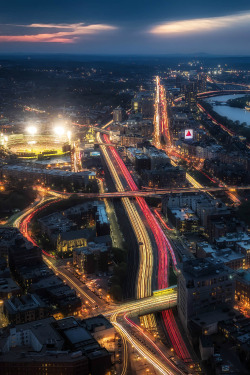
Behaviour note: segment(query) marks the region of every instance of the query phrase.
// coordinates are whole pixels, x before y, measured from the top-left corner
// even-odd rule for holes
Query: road
[[[137,298],[142,298],[150,295],[152,288],[152,279],[154,256],[152,245],[146,229],[142,222],[141,217],[147,222],[153,236],[158,253],[158,264],[156,266],[158,274],[158,281],[162,287],[168,287],[168,269],[169,265],[168,254],[168,250],[174,264],[176,263],[175,255],[170,243],[166,237],[160,225],[148,207],[144,199],[140,197],[136,197],[136,205],[127,198],[122,198],[123,203],[128,216],[138,241],[140,256],[140,262],[137,281]],[[130,189],[133,191],[138,191],[138,189],[125,165],[121,159],[118,152],[113,146],[100,146],[106,163],[113,178],[116,188],[120,192],[124,192],[125,189]],[[173,315],[167,317],[168,323],[168,327],[173,346],[183,360],[192,361],[177,326]],[[104,135],[102,140],[100,133],[97,133],[97,139],[99,143],[105,142],[109,144],[108,136]],[[149,322],[145,322],[145,327],[149,327],[153,323]],[[120,331],[124,333],[124,329]],[[140,210],[140,216],[138,213]]]

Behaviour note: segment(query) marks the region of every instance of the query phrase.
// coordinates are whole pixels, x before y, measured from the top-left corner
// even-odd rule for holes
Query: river
[[[237,108],[228,106],[228,105],[219,105],[215,103],[216,104],[212,104],[213,106],[213,110],[219,114],[219,115],[224,116],[233,121],[238,121],[241,123],[246,122],[249,127],[250,125],[250,111],[248,111],[244,109]],[[211,104],[211,103],[216,102],[224,103],[231,99],[239,98],[245,96],[241,94],[236,94],[234,95],[229,95],[217,96],[206,99],[205,101]]]

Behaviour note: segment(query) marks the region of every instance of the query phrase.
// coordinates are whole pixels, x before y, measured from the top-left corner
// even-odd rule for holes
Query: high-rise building
[[[117,107],[117,108],[113,110],[113,121],[116,122],[121,122],[123,117],[123,113],[121,112],[123,111],[121,107]]]
[[[178,276],[178,299],[177,304],[179,316],[184,326],[187,327],[191,319],[199,318],[199,314],[215,311],[218,307],[229,306],[233,304],[234,298],[234,281],[232,275],[233,271],[226,267],[220,262],[211,261],[205,258],[206,259],[200,259],[188,260],[182,264],[181,271]]]
[[[206,90],[206,82],[207,78],[205,74],[203,73],[199,73],[197,79],[198,77],[197,85],[198,91],[201,92],[205,92]]]

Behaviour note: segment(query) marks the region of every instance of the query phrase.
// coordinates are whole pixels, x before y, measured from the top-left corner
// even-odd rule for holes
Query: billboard
[[[193,139],[193,129],[186,129],[185,132],[185,139]]]

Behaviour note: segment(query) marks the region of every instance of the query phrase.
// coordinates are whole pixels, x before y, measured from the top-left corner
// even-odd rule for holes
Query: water
[[[217,104],[213,105],[213,110],[219,114],[219,115],[224,116],[233,121],[238,121],[241,123],[246,122],[249,127],[250,125],[250,111],[245,110],[243,109],[231,107],[227,105],[215,105]],[[206,99],[205,101],[209,103],[218,101],[219,102],[224,103],[228,100],[245,96],[241,94],[237,94],[235,95],[229,95],[217,96],[210,98]]]

